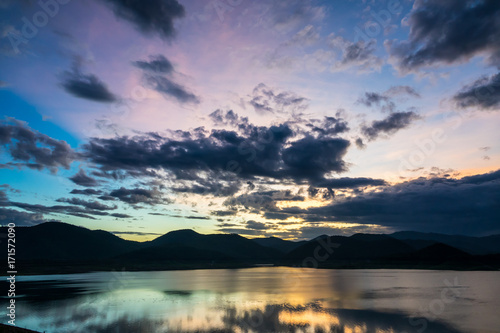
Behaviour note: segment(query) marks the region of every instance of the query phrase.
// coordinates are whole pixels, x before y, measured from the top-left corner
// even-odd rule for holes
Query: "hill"
[[[300,265],[307,259],[313,258],[320,262],[322,267],[377,268],[401,268],[496,269],[500,268],[500,249],[495,253],[500,236],[475,237],[409,232],[401,232],[390,235],[378,234],[356,234],[349,237],[323,235],[308,241],[291,242],[274,237],[250,239],[234,234],[201,234],[189,229],[172,231],[149,242],[142,242],[127,241],[103,230],[92,230],[64,223],[48,222],[36,226],[16,228],[16,258],[18,266],[23,268],[23,274],[47,274],[119,269],[149,270],[208,268],[249,267],[258,264],[291,265]],[[3,227],[0,232],[5,234],[7,230]]]

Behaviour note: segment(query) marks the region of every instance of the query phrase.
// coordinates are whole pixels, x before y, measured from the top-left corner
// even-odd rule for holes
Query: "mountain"
[[[306,241],[288,241],[275,237],[271,237],[267,238],[255,238],[251,240],[262,246],[266,247],[273,248],[282,252],[283,253],[287,253],[302,245],[303,245],[308,242]]]
[[[163,246],[189,246],[201,250],[217,252],[228,255],[233,258],[244,259],[275,259],[281,257],[284,253],[274,248],[265,247],[251,240],[236,234],[215,234],[205,235],[197,233],[192,230],[179,230],[170,232],[151,241],[144,245],[154,247]]]
[[[467,269],[500,269],[500,249],[495,253],[495,249],[499,247],[500,236],[475,237],[409,232],[401,232],[390,235],[378,234],[356,234],[349,237],[323,235],[309,241],[291,242],[274,237],[250,239],[234,234],[200,234],[192,230],[181,230],[173,231],[147,242],[127,241],[103,230],[90,230],[85,228],[58,222],[47,222],[36,226],[16,228],[16,261],[25,273],[48,274],[120,269],[149,270],[236,267],[249,267],[255,264],[300,265],[307,259],[314,258],[325,267],[389,267]],[[6,234],[8,229],[2,226],[0,233]],[[475,253],[492,253],[487,255],[475,255]]]
[[[108,232],[100,230],[91,230],[69,224],[58,222],[47,222],[31,227],[16,227],[16,258],[19,260],[93,260],[112,257],[127,252],[132,251],[142,246],[139,242],[127,241]]]
[[[473,256],[465,252],[445,244],[441,243],[436,243],[429,246],[419,250],[415,252],[411,255],[412,258],[417,259],[428,261],[437,261],[460,260],[464,260],[469,259]]]
[[[293,250],[286,255],[286,259],[295,260],[303,260],[310,257],[314,258],[318,256],[317,253],[324,254],[326,251],[321,244],[336,244],[335,247],[331,247],[332,252],[325,261],[365,259],[390,258],[407,255],[415,251],[413,248],[402,241],[393,238],[385,235],[356,234],[350,237],[338,236],[327,236],[310,241],[303,245]]]
[[[392,237],[403,241],[417,249],[430,245],[432,243],[442,243],[456,248],[471,254],[478,255],[495,254],[500,252],[500,235],[496,235],[483,237],[476,237],[457,235],[450,235],[434,233],[427,233],[407,231],[397,232],[390,235]],[[423,243],[423,241],[427,241],[428,243]],[[426,246],[421,247],[423,244]]]

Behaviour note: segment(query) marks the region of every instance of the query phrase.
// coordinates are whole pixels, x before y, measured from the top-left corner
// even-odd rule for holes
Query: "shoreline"
[[[491,272],[500,271],[500,268],[494,267],[467,267],[440,265],[376,265],[321,265],[317,267],[313,267],[284,264],[268,264],[264,265],[260,264],[257,265],[254,264],[250,265],[206,265],[187,267],[158,267],[154,268],[140,267],[105,268],[99,267],[84,269],[78,269],[78,267],[66,267],[62,270],[28,270],[26,273],[18,272],[17,277],[44,275],[63,275],[114,272],[149,272],[172,271],[201,270],[233,269],[266,268],[275,267],[298,268],[326,269],[329,270],[410,270],[433,271],[478,271]],[[0,276],[2,278],[8,276]]]

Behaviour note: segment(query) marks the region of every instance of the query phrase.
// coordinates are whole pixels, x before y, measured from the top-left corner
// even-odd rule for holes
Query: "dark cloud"
[[[132,62],[135,66],[145,71],[149,71],[154,73],[169,74],[173,72],[174,68],[171,62],[167,58],[162,55],[154,55],[150,57],[150,61],[138,61]]]
[[[118,207],[116,206],[108,206],[103,204],[96,201],[86,201],[81,199],[75,198],[62,198],[55,200],[58,202],[68,203],[73,205],[82,206],[89,209],[94,210],[104,211],[109,210],[114,210]]]
[[[119,213],[113,213],[111,214],[110,215],[110,216],[118,218],[131,218],[133,217],[127,214]]]
[[[421,118],[416,113],[412,111],[406,112],[396,112],[392,113],[386,118],[382,120],[378,120],[374,121],[368,126],[364,126],[362,129],[363,134],[371,141],[379,137],[380,134],[393,134],[400,130],[405,128],[409,126],[416,120]]]
[[[296,207],[286,208],[279,211],[282,215],[291,214],[310,222],[319,221],[339,221],[366,224],[375,224],[400,230],[411,230],[431,232],[456,233],[475,235],[484,235],[496,233],[500,233],[500,227],[497,220],[500,215],[500,171],[456,179],[445,177],[438,177],[427,179],[419,179],[383,188],[381,191],[366,193],[354,197],[337,200],[326,206],[301,209]]]
[[[286,91],[277,91],[274,89],[269,87],[262,83],[261,83],[254,88],[254,89],[248,103],[254,108],[257,113],[289,113],[287,114],[299,113],[307,109],[309,100],[303,97],[299,96],[292,92]]]
[[[174,80],[173,76],[174,72],[174,68],[171,62],[167,58],[162,55],[154,55],[150,57],[150,61],[136,61],[132,63],[143,71],[143,79],[147,87],[156,91],[168,98],[173,98],[181,103],[192,103],[197,104],[200,102],[199,98],[185,87]]]
[[[332,69],[334,71],[342,71],[354,68],[359,72],[366,73],[376,71],[380,71],[383,64],[383,60],[375,55],[377,42],[374,39],[367,42],[363,41],[352,42],[339,36],[330,36],[330,44],[333,48],[340,49],[342,53],[341,58],[336,63]]]
[[[216,181],[220,181],[224,184],[235,180],[249,180],[259,177],[280,180],[288,180],[305,181],[313,179],[322,179],[325,173],[339,173],[347,170],[347,165],[342,159],[350,145],[349,141],[338,137],[314,136],[292,128],[291,125],[284,124],[267,127],[245,123],[235,131],[214,129],[210,132],[184,133],[182,138],[174,139],[153,133],[130,137],[118,137],[109,139],[93,138],[83,147],[85,156],[104,171],[109,172],[118,170],[151,176],[151,170],[165,170],[173,176],[168,179],[177,181],[177,191],[201,193],[219,188],[229,190],[234,194],[235,186],[216,185]],[[299,133],[301,138],[292,140]],[[341,124],[337,121],[332,123]]]
[[[47,169],[54,173],[60,168],[69,169],[72,162],[79,157],[65,141],[54,139],[31,129],[21,122],[13,119],[8,119],[0,121],[0,143],[10,155],[14,161],[21,161],[21,163],[15,163],[9,162],[2,167],[27,167],[38,170]]]
[[[222,176],[214,179],[207,179],[199,178],[194,182],[176,182],[178,183],[170,188],[174,192],[180,193],[207,194],[212,194],[216,196],[228,196],[233,195],[238,192],[241,186],[241,181],[236,180],[232,177],[229,181],[225,181]]]
[[[163,198],[161,193],[158,189],[154,188],[150,189],[140,188],[126,189],[128,188],[121,187],[121,188],[114,190],[109,193],[109,197],[116,198],[123,202],[133,205],[140,204],[145,204],[152,205],[169,203],[169,201]]]
[[[357,138],[355,141],[356,146],[360,149],[362,149],[366,148],[366,145],[361,138]]]
[[[218,109],[210,114],[209,113],[209,117],[216,126],[228,126],[236,127],[248,124],[248,117],[241,117],[232,110],[225,112],[220,109]]]
[[[318,182],[311,184],[316,187],[320,187],[336,189],[341,189],[362,187],[369,186],[380,186],[387,185],[386,181],[382,179],[378,179],[368,178],[362,177],[356,178],[342,177],[344,178],[324,179]]]
[[[22,212],[12,209],[4,208],[0,207],[0,224],[5,225],[12,222],[16,224],[16,226],[29,226],[45,222],[46,221],[43,216],[43,214],[37,213],[32,213]]]
[[[265,230],[270,229],[270,226],[266,224],[261,222],[257,222],[252,220],[250,220],[246,222],[246,227],[247,229],[258,230]]]
[[[102,194],[102,192],[101,190],[89,189],[80,190],[78,189],[73,189],[70,193],[70,194],[85,195],[98,195]]]
[[[200,102],[198,97],[188,90],[183,86],[173,81],[169,78],[163,76],[153,75],[144,75],[145,79],[147,83],[147,86],[153,89],[167,97],[171,97],[175,98],[178,102],[183,103],[192,103],[197,104]]]
[[[409,40],[405,41],[388,41],[386,45],[392,58],[400,72],[406,73],[420,69],[424,67],[440,64],[450,64],[464,62],[477,55],[482,55],[486,57],[489,64],[500,67],[500,2],[493,0],[480,0],[476,1],[466,0],[457,1],[449,0],[416,0],[406,22],[410,28]]]
[[[483,110],[500,110],[500,73],[498,73],[489,77],[484,77],[477,80],[471,84],[465,86],[457,93],[452,97],[458,108],[468,108],[472,107]]]
[[[311,123],[307,123],[306,126],[309,127],[311,131],[318,133],[320,137],[328,137],[335,136],[342,133],[349,131],[348,123],[342,119],[328,116],[325,116],[322,121],[314,121]]]
[[[30,212],[42,214],[63,214],[96,220],[95,216],[106,216],[110,214],[100,210],[90,209],[92,208],[64,205],[55,205],[49,206],[38,204],[32,204],[17,202],[9,202],[10,206],[16,207]]]
[[[116,102],[118,99],[98,77],[92,74],[83,74],[77,66],[75,66],[72,71],[65,71],[62,75],[61,80],[61,84],[65,91],[76,97],[77,97],[93,101],[107,103]]]
[[[210,214],[215,216],[224,217],[229,216],[233,216],[237,214],[237,210],[218,210],[216,211],[211,211]]]
[[[294,142],[289,147],[284,149],[282,154],[284,163],[287,167],[287,172],[292,178],[299,179],[320,179],[324,174],[332,172],[340,173],[347,171],[347,166],[343,159],[350,144],[347,140],[339,138],[316,139],[309,136]]]
[[[174,20],[184,17],[185,13],[184,7],[177,0],[150,0],[146,1],[140,0],[100,0],[111,5],[116,16],[131,22],[140,32],[147,34],[157,33],[161,38],[168,39],[174,37],[175,33]]]
[[[81,186],[90,187],[98,186],[100,183],[95,179],[87,175],[83,169],[80,169],[78,173],[68,179],[72,181],[76,184]]]

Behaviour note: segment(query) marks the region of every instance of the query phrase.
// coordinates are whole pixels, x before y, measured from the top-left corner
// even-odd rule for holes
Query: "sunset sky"
[[[125,239],[148,240],[175,229],[193,229],[201,233],[238,233],[245,236],[275,236],[290,239],[309,239],[322,234],[387,233],[402,230],[451,233],[481,236],[500,232],[500,2],[495,0],[378,0],[323,1],[305,0],[152,0],[148,1],[102,0],[1,0],[0,5],[0,222],[32,225],[51,220],[110,231]]]

